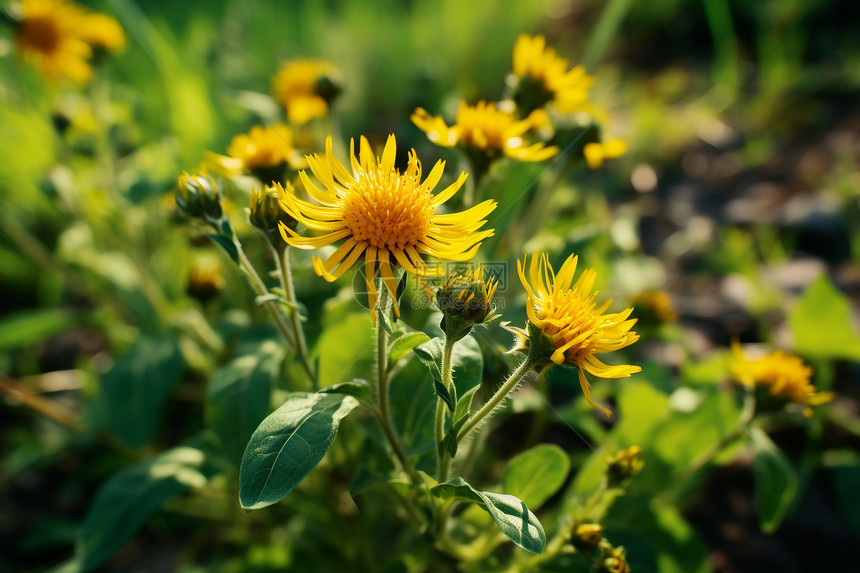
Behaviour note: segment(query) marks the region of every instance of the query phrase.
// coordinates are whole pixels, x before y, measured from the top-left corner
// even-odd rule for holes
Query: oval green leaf
[[[539,521],[522,500],[514,496],[510,495],[479,491],[475,489],[460,477],[438,485],[429,490],[437,497],[475,503],[489,514],[495,522],[502,533],[518,546],[532,553],[541,553],[546,543],[546,536],[543,528]]]
[[[272,386],[279,374],[283,358],[283,351],[274,341],[265,341],[255,353],[240,356],[218,370],[208,386],[206,395],[205,414],[207,425],[215,431],[221,439],[222,445],[234,463],[239,462],[250,437],[269,411]]]
[[[351,396],[329,393],[310,394],[297,392],[292,394],[284,404],[264,420],[251,437],[244,454],[240,469],[240,503],[244,509],[258,509],[275,503],[292,491],[322,459],[335,438],[341,420],[360,403]]]
[[[509,461],[502,478],[502,490],[519,498],[529,507],[536,509],[543,505],[564,483],[570,468],[570,459],[559,446],[551,444],[540,444],[519,454]]]
[[[748,434],[749,441],[754,455],[753,462],[753,473],[756,499],[759,511],[760,528],[766,533],[772,533],[779,527],[786,516],[796,495],[798,487],[798,480],[796,474],[783,453],[761,429],[753,427],[749,429]]]
[[[188,446],[181,446],[165,452],[150,460],[126,468],[113,475],[100,487],[83,523],[77,543],[77,559],[83,571],[92,570],[124,545],[135,533],[150,515],[172,497],[181,494],[193,487],[202,487],[207,483],[207,477],[203,472],[205,457],[203,450]]]

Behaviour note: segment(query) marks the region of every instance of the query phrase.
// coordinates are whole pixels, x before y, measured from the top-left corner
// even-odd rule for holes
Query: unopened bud
[[[606,458],[607,468],[607,476],[610,486],[616,485],[621,482],[639,473],[644,466],[644,462],[639,456],[641,449],[637,444],[628,448]]]
[[[483,266],[466,275],[452,274],[437,291],[436,296],[437,304],[443,315],[441,327],[448,337],[458,340],[468,334],[473,326],[492,319],[492,299],[498,284],[495,279],[483,280]]]
[[[219,220],[223,214],[219,186],[217,182],[206,172],[191,174],[185,172],[178,178],[175,199],[180,210],[186,217],[202,219],[209,223]]]
[[[264,190],[252,189],[250,204],[250,223],[262,231],[266,233],[267,237],[274,239],[280,235],[279,227],[280,223],[293,230],[297,227],[297,221],[281,208],[279,202],[278,192],[270,187]]]

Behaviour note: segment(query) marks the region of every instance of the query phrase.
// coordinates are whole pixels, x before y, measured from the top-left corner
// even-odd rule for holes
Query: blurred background
[[[641,339],[650,380],[707,379],[709,358],[726,352],[732,338],[792,348],[816,367],[818,386],[838,392],[834,413],[814,439],[792,428],[772,437],[802,467],[810,448],[823,453],[785,525],[772,535],[761,534],[755,515],[751,478],[742,461],[724,466],[700,482],[683,508],[693,549],[713,571],[822,571],[850,568],[860,529],[858,449],[860,393],[860,99],[860,34],[848,0],[652,0],[457,1],[453,0],[237,1],[105,1],[85,4],[117,18],[127,33],[127,49],[105,62],[88,95],[48,87],[36,70],[16,58],[11,28],[0,29],[0,278],[0,373],[74,412],[97,391],[97,380],[115,356],[159,320],[158,295],[149,296],[139,267],[152,269],[168,299],[186,299],[188,263],[189,236],[170,226],[176,175],[199,164],[207,149],[222,153],[234,135],[279,117],[271,94],[271,77],[281,61],[299,57],[325,58],[339,67],[344,89],[323,129],[378,141],[395,132],[401,153],[414,146],[427,165],[439,157],[461,165],[455,153],[435,146],[408,119],[417,105],[451,120],[459,100],[498,100],[504,92],[513,44],[520,33],[542,33],[572,64],[583,63],[596,78],[591,98],[609,113],[605,131],[630,143],[630,151],[601,170],[579,170],[551,196],[521,233],[525,250],[575,251],[600,273],[601,289],[625,301],[648,289],[665,289],[678,316],[670,330]],[[79,524],[100,481],[128,460],[106,455],[104,444],[29,413],[14,395],[0,399],[0,544],[0,571],[46,571],[70,556]],[[189,544],[205,550],[214,538],[203,528],[180,546],[164,534],[192,518],[157,513],[131,547],[101,571],[156,571]],[[116,208],[92,195],[79,207],[83,223],[69,218],[70,194],[105,174],[103,160],[123,198]],[[527,165],[499,174],[494,185],[529,191],[541,168]],[[309,272],[297,285],[313,316],[322,316],[326,292]],[[237,274],[226,269],[223,313],[251,298]],[[161,429],[165,442],[195,410],[181,401],[164,418],[178,427]],[[501,452],[517,450],[517,433],[513,425],[492,446]],[[106,143],[96,131],[100,113],[111,118]],[[570,450],[587,452],[587,446],[569,434]],[[496,255],[511,261],[519,254],[502,247]],[[130,252],[122,251],[125,236],[138,240]],[[60,123],[69,147],[55,144]],[[147,223],[140,218],[155,211],[163,220]],[[216,571],[198,563],[183,571]],[[115,151],[108,160],[101,153],[105,144]],[[75,163],[89,166],[73,177]],[[549,388],[569,388],[550,378]]]

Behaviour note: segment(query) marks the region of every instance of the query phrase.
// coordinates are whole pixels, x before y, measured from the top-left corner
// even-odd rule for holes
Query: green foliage
[[[49,338],[73,327],[77,321],[73,315],[67,311],[60,309],[44,309],[36,311],[24,311],[4,316],[0,322],[0,351],[6,351],[10,349],[24,347],[43,342]]]
[[[799,353],[817,358],[842,358],[860,362],[860,335],[852,329],[851,305],[847,297],[837,289],[826,276],[822,275],[808,287],[789,315],[789,322],[794,340],[794,347]]]
[[[277,502],[293,490],[322,459],[333,442],[342,419],[352,411],[359,403],[355,398],[339,394],[310,394],[297,392],[291,394],[283,405],[265,419],[254,432],[247,445],[241,464],[239,498],[244,509],[259,509]]]
[[[530,508],[539,509],[564,483],[570,468],[570,460],[566,453],[558,446],[549,444],[541,444],[519,454],[511,459],[506,466],[501,482],[502,490],[519,498]]]
[[[205,417],[207,424],[220,438],[225,450],[238,466],[250,437],[269,411],[271,394],[280,373],[284,355],[283,351],[274,341],[265,341],[255,351],[238,357],[217,371],[208,385],[205,406]]]
[[[533,513],[528,509],[523,501],[511,495],[478,491],[461,478],[456,478],[451,481],[439,484],[430,489],[431,493],[443,499],[463,501],[474,503],[489,514],[495,522],[501,532],[518,546],[532,553],[542,553],[546,540],[546,535],[541,524]]]
[[[171,333],[159,337],[144,337],[139,339],[128,352],[119,358],[110,370],[101,377],[102,387],[100,406],[110,429],[119,439],[132,448],[143,446],[160,426],[162,412],[172,390],[182,375],[182,362],[175,338]]]
[[[166,501],[193,488],[202,488],[207,484],[212,468],[207,468],[205,451],[196,446],[186,445],[168,450],[149,460],[122,469],[103,483],[96,494],[82,525],[78,541],[76,559],[83,571],[94,570],[132,537],[149,516]]]
[[[754,427],[749,429],[748,436],[754,457],[753,462],[753,474],[755,481],[755,490],[760,523],[763,531],[769,533],[775,531],[781,524],[785,518],[797,493],[798,487],[798,479],[796,473],[785,456],[763,430]]]

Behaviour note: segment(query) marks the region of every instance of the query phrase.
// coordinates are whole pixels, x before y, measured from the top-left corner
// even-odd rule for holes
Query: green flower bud
[[[280,236],[279,225],[281,223],[290,229],[295,230],[298,224],[296,220],[288,214],[280,207],[278,193],[271,187],[264,190],[252,189],[250,204],[250,223],[265,233],[276,244],[284,244],[279,241],[274,241]]]
[[[485,281],[483,277],[483,266],[466,275],[452,274],[437,291],[436,296],[437,304],[443,315],[441,327],[448,337],[458,340],[466,336],[474,325],[483,323],[488,320],[492,320],[492,299],[497,287],[497,281],[493,279]]]
[[[202,172],[191,175],[186,172],[178,178],[175,200],[182,214],[190,218],[202,219],[210,223],[219,220],[223,215],[219,185],[208,173]]]

